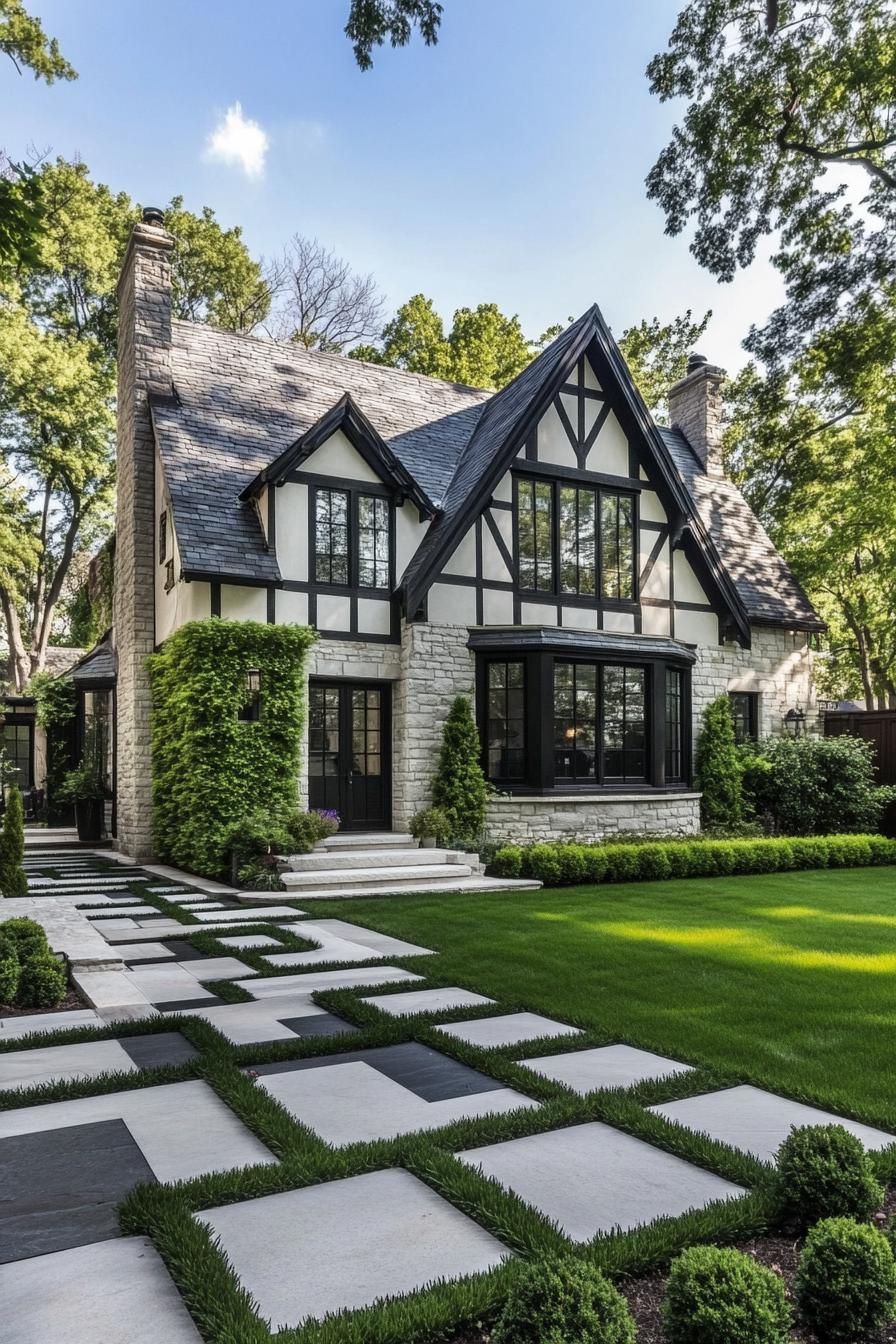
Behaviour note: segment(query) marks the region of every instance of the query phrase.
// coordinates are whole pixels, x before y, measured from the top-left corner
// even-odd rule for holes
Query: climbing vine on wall
[[[224,876],[227,863],[226,834],[260,806],[273,812],[296,807],[305,706],[305,656],[316,635],[306,627],[213,619],[189,623],[176,631],[149,661],[152,691],[152,758],[154,839],[158,857],[208,877]]]

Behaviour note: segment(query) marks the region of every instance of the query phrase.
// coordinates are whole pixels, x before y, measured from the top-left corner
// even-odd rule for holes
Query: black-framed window
[[[661,651],[633,662],[619,646],[602,653],[589,647],[587,637],[581,647],[544,648],[544,643],[524,636],[491,640],[483,633],[470,640],[477,657],[477,705],[483,767],[490,781],[518,795],[561,792],[686,789],[691,777],[691,678],[688,658]]]
[[[554,665],[554,772],[556,780],[601,783],[608,781],[647,782],[646,700],[646,676],[644,667],[556,660]]]
[[[521,590],[600,598],[607,601],[627,603],[635,601],[635,557],[636,511],[634,494],[581,484],[519,475],[516,479],[516,523],[518,582]]]
[[[667,667],[665,671],[665,778],[667,782],[681,781],[684,777],[684,678],[680,669]]]
[[[31,788],[33,784],[33,721],[12,721],[8,719],[3,726],[2,745],[9,758],[9,774],[6,781],[14,783],[21,789]]]
[[[489,778],[495,780],[519,780],[524,778],[526,761],[525,700],[525,667],[523,661],[491,661],[487,669],[487,740],[486,747]]]
[[[331,584],[349,584],[349,495],[347,491],[324,488],[318,488],[315,495],[315,581]]]
[[[521,479],[517,487],[517,523],[519,554],[519,581],[522,588],[537,591],[554,591],[553,555],[554,551],[554,488],[550,482]]]
[[[165,592],[169,592],[174,588],[175,584],[174,561],[170,558],[165,565],[165,577],[164,588]]]
[[[737,742],[754,741],[758,739],[758,693],[752,692],[729,692],[729,700],[734,726],[735,737]]]
[[[361,490],[316,485],[313,497],[313,578],[316,583],[338,586],[348,586],[373,590],[389,590],[392,585],[392,508],[387,495]]]
[[[634,510],[632,495],[601,492],[601,593],[604,598],[616,600],[632,600],[634,593]]]
[[[165,563],[167,559],[167,530],[168,516],[167,511],[163,511],[160,515],[159,519],[158,542],[158,560],[159,564]]]

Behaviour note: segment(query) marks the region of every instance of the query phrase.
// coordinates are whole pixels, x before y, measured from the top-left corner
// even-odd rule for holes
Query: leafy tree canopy
[[[43,664],[46,650],[71,591],[75,561],[96,547],[111,525],[114,470],[114,403],[117,310],[114,293],[129,231],[140,212],[128,196],[91,181],[86,165],[57,160],[36,172],[44,224],[33,260],[0,277],[0,496],[3,506],[0,527],[0,603],[10,656],[10,679],[19,690]],[[248,323],[253,303],[263,312],[260,270],[250,259],[237,230],[223,230],[208,210],[193,216],[175,198],[165,216],[175,234],[176,311],[230,325]]]
[[[414,27],[418,27],[426,45],[433,45],[437,43],[443,5],[433,0],[351,0],[350,11],[345,31],[352,43],[355,60],[361,70],[369,70],[373,64],[372,53],[375,46],[382,46],[387,38],[393,47],[405,46],[409,43]]]
[[[836,400],[869,395],[879,369],[892,371],[896,357],[896,73],[896,9],[885,0],[769,0],[761,7],[744,0],[692,0],[679,16],[666,51],[654,57],[647,69],[652,91],[662,99],[686,98],[685,113],[647,177],[648,193],[665,211],[667,232],[677,234],[693,223],[692,251],[702,265],[724,281],[752,261],[762,240],[776,233],[781,242],[772,260],[785,281],[787,300],[763,330],[752,332],[747,344],[767,365],[778,368],[807,351],[823,360],[824,390]]]
[[[31,69],[35,79],[42,79],[49,85],[57,79],[70,80],[77,78],[77,73],[67,60],[63,57],[57,40],[46,35],[38,18],[29,14],[20,0],[0,0],[0,49],[13,63],[20,74],[25,69]]]
[[[667,395],[670,387],[686,375],[687,357],[695,348],[705,331],[712,316],[711,309],[700,319],[694,321],[690,308],[667,323],[663,323],[656,317],[641,322],[624,330],[618,340],[618,344],[642,396],[651,412],[658,421],[665,423],[667,416]]]

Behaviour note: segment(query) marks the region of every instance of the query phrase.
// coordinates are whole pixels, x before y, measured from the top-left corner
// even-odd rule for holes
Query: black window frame
[[[494,786],[516,795],[652,793],[681,793],[692,786],[692,757],[691,666],[686,657],[666,652],[634,657],[621,651],[578,651],[573,648],[536,646],[524,635],[516,645],[489,648],[487,639],[472,645],[476,655],[476,701],[483,771]],[[555,766],[556,664],[583,664],[597,668],[598,725],[596,747],[602,758],[594,778],[558,776]],[[636,779],[607,774],[603,767],[604,715],[600,685],[601,671],[606,666],[644,669],[644,775]],[[524,662],[524,746],[525,770],[523,779],[498,776],[491,771],[488,750],[488,668],[491,662]],[[680,764],[676,778],[667,777],[666,672],[674,670],[680,677],[681,699],[678,729]]]
[[[583,475],[566,473],[559,476],[528,472],[513,472],[512,506],[513,510],[514,584],[522,596],[553,597],[558,601],[572,605],[593,605],[609,609],[632,611],[637,609],[639,600],[638,583],[639,491],[622,486],[609,485]],[[593,592],[582,591],[580,571],[577,565],[577,590],[563,588],[561,554],[561,493],[564,489],[591,493],[594,497],[595,529],[593,543]],[[532,587],[522,581],[520,523],[521,515],[520,486],[531,488],[533,497],[538,486],[548,487],[551,492],[551,586]],[[631,514],[631,536],[630,597],[605,596],[604,538],[603,527],[604,500],[609,498],[630,500]],[[536,554],[536,585],[538,577],[538,558]],[[576,501],[577,516],[579,511],[579,497]]]
[[[163,510],[160,514],[159,518],[158,539],[158,562],[160,565],[165,564],[168,558],[167,550],[168,514],[167,510]]]
[[[528,741],[526,664],[524,659],[511,656],[505,658],[497,657],[485,659],[485,691],[483,748],[485,757],[485,769],[487,777],[493,782],[509,786],[525,781],[527,760],[527,745]],[[491,758],[493,733],[492,696],[499,691],[503,691],[504,707],[503,721],[504,725],[504,761],[508,760],[510,751],[521,751],[520,768],[512,771],[493,771]],[[520,719],[522,727],[522,749],[508,747],[509,737],[507,725],[518,720],[509,713],[509,693],[513,690],[522,690],[523,713]],[[512,666],[521,668],[521,687],[510,686],[508,669]],[[504,685],[496,688],[492,683],[492,671],[499,667],[504,669]]]
[[[728,696],[734,725],[735,739],[738,744],[751,741],[756,742],[759,737],[759,692],[729,691]],[[734,707],[739,703],[744,712],[739,714]]]
[[[383,596],[392,594],[394,590],[396,533],[394,500],[391,491],[366,483],[321,479],[309,485],[309,556],[308,563],[309,583],[313,588],[326,592]],[[318,497],[322,494],[341,493],[347,497],[347,580],[343,581],[317,577],[317,519]],[[385,502],[388,537],[387,583],[383,585],[361,583],[360,539],[362,528],[360,521],[360,502],[363,497]]]

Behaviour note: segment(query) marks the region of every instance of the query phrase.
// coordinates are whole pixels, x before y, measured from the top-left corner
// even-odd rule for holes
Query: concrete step
[[[473,875],[473,869],[466,863],[409,866],[303,872],[299,873],[289,871],[282,873],[282,880],[290,892],[295,891],[304,899],[306,892],[349,890],[361,886],[386,892],[399,889],[417,890],[421,883],[437,885]]]
[[[490,878],[473,875],[468,877],[451,879],[437,882],[424,882],[399,885],[394,883],[371,885],[345,886],[333,889],[301,889],[302,903],[331,899],[346,899],[395,895],[435,894],[449,896],[457,894],[476,894],[510,890],[527,891],[540,889],[542,885],[540,881]]]
[[[417,843],[410,834],[394,832],[340,832],[319,842],[315,847],[315,851],[334,851],[384,849],[405,849],[414,847]]]
[[[418,848],[396,849],[388,847],[382,847],[373,850],[348,848],[341,850],[317,851],[307,854],[289,856],[286,860],[288,868],[295,872],[362,869],[369,868],[450,864],[462,863],[466,861],[461,851],[442,849],[422,849]]]

